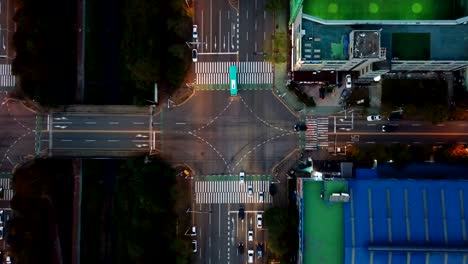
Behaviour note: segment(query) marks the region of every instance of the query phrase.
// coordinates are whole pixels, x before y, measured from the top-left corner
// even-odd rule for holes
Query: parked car
[[[197,240],[192,240],[192,248],[194,253],[198,252],[197,251]]]
[[[246,172],[242,171],[239,173],[239,181],[242,185],[245,181],[245,173]]]
[[[386,124],[388,125],[383,125],[382,128],[382,132],[393,132],[397,130],[398,128],[398,126],[393,124]]]
[[[263,214],[259,213],[257,215],[257,228],[262,228],[262,215]]]
[[[192,52],[192,60],[193,62],[197,62],[198,60],[198,56],[197,49],[193,49]]]
[[[254,251],[252,250],[248,250],[248,263],[254,263]]]
[[[4,220],[4,211],[2,210],[0,210],[0,224],[2,224]]]
[[[192,33],[193,39],[197,40],[198,38],[198,34],[197,25],[193,25]]]
[[[248,192],[248,197],[253,197],[253,188],[252,184],[249,184],[248,187],[247,194]]]
[[[259,202],[262,202],[263,204],[264,200],[264,192],[259,192]]]
[[[12,262],[11,261],[11,257],[9,256],[8,255],[5,259],[5,263],[7,264],[11,264]]]
[[[248,241],[253,241],[253,234],[254,234],[252,230],[249,230],[248,233]]]
[[[258,243],[257,246],[257,258],[261,258],[263,254],[262,255],[263,251],[263,245],[260,243]]]
[[[350,74],[349,74],[345,76],[346,80],[346,88],[348,89],[352,88],[352,79]]]
[[[4,239],[3,238],[3,228],[4,230],[3,226],[1,227],[0,228],[0,240]]]
[[[196,226],[192,226],[191,231],[191,236],[196,236]]]
[[[350,90],[346,89],[343,89],[342,93],[341,94],[340,99],[344,101],[345,100],[349,97],[351,93]]]
[[[367,121],[380,121],[382,119],[380,115],[371,115],[367,116]]]

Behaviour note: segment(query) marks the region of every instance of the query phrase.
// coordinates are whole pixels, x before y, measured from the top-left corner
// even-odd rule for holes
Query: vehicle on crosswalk
[[[306,131],[307,129],[307,127],[305,123],[296,123],[294,126],[294,130],[297,131]]]
[[[253,234],[254,234],[252,230],[249,230],[248,233],[248,241],[253,241]]]
[[[263,217],[261,213],[258,213],[257,216],[257,228],[262,228],[262,221]]]
[[[262,202],[263,204],[264,200],[264,192],[259,192],[259,202]]]
[[[246,172],[242,171],[239,173],[239,181],[242,185],[245,181],[245,173]]]
[[[247,194],[248,192],[248,197],[253,197],[253,188],[252,184],[249,184],[248,187]]]

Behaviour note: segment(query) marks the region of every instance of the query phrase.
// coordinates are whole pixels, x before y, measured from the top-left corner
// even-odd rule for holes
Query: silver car
[[[254,263],[254,251],[252,250],[248,250],[248,263]]]
[[[253,197],[253,187],[250,183],[248,186],[247,194],[248,192],[248,197]]]

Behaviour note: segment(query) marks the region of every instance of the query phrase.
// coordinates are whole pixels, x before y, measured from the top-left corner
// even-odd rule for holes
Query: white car
[[[253,232],[254,231],[250,230],[248,232],[248,241],[253,241]]]
[[[248,186],[247,194],[248,192],[248,197],[253,197],[253,187],[250,183]]]
[[[264,202],[264,192],[259,192],[259,202]]]
[[[245,172],[243,171],[242,170],[239,174],[239,181],[241,184],[245,183]]]
[[[5,260],[6,260],[6,264],[11,264],[11,257],[9,256],[7,256]]]
[[[352,88],[352,82],[351,75],[347,74],[345,78],[346,78],[346,88]]]
[[[198,34],[197,25],[193,25],[192,33],[193,39],[197,40],[198,38]]]
[[[257,215],[257,228],[262,228],[262,214],[260,213],[258,214]]]
[[[254,251],[252,250],[248,250],[248,263],[254,263]]]
[[[379,121],[383,118],[379,115],[371,115],[367,116],[367,121]]]

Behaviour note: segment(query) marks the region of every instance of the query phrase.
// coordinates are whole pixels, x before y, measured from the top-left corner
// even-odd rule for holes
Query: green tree
[[[266,227],[269,231],[269,242],[268,247],[271,252],[276,256],[282,259],[286,259],[295,254],[297,250],[298,244],[297,232],[298,220],[298,214],[297,210],[293,210],[285,208],[279,208],[275,207],[267,210],[264,215],[264,222]]]

